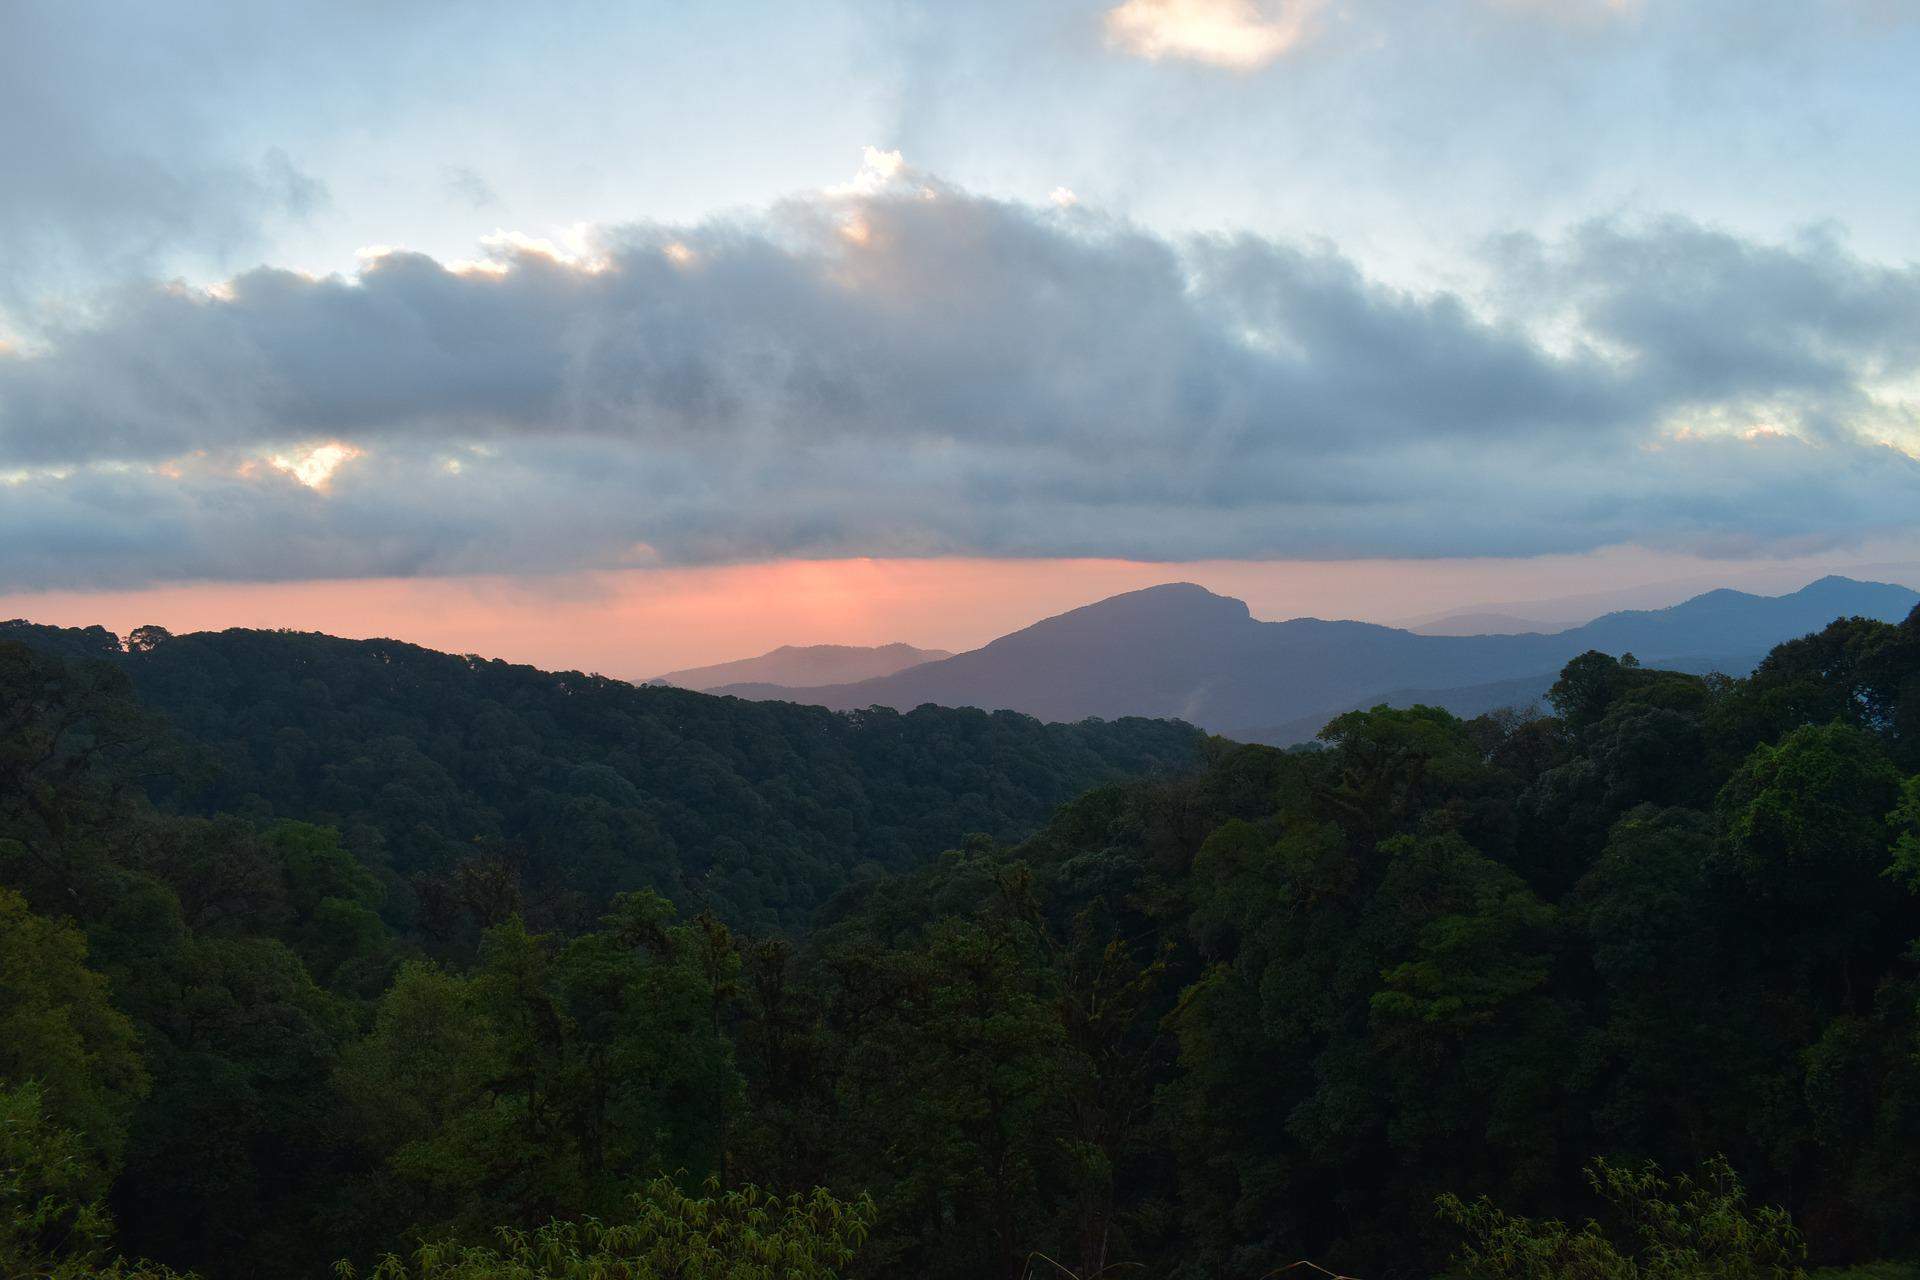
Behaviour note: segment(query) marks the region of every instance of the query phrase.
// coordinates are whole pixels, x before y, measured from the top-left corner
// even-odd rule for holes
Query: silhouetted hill
[[[1422,705],[1444,708],[1462,717],[1470,718],[1503,708],[1538,708],[1545,714],[1547,694],[1561,673],[1557,670],[1483,684],[1446,688],[1401,688],[1367,696],[1339,706],[1319,709],[1282,724],[1246,728],[1234,735],[1244,741],[1286,746],[1312,740],[1336,716],[1347,711],[1382,706],[1406,708]],[[1657,668],[1698,675],[1751,671],[1764,654],[1744,657],[1662,657],[1657,660]]]
[[[1794,592],[1773,598],[1729,589],[1713,590],[1666,609],[1621,611],[1603,615],[1588,624],[1559,634],[1580,637],[1584,647],[1611,652],[1646,649],[1641,655],[1748,653],[1762,655],[1779,641],[1817,631],[1837,617],[1859,616],[1899,622],[1920,599],[1920,593],[1900,585],[1859,581],[1835,575],[1823,577]]]
[[[645,682],[708,692],[719,686],[749,682],[768,683],[797,688],[858,681],[890,675],[916,665],[953,656],[950,651],[917,648],[900,642],[881,646],[816,645],[808,646],[783,646],[756,657],[669,672]]]
[[[1037,623],[976,650],[878,679],[798,691],[763,685],[725,686],[715,691],[759,699],[787,699],[845,709],[877,705],[901,708],[926,704],[1015,709],[1053,721],[1131,715],[1180,718],[1221,734],[1261,741],[1298,741],[1295,726],[1407,691],[1430,691],[1442,704],[1469,714],[1483,710],[1487,684],[1544,689],[1567,659],[1591,649],[1700,670],[1745,671],[1775,644],[1818,629],[1838,615],[1899,621],[1920,601],[1920,594],[1901,586],[1828,577],[1788,595],[1768,597],[1727,590],[1710,592],[1667,609],[1613,613],[1556,634],[1435,636],[1361,622],[1308,619],[1268,622],[1253,619],[1244,603],[1184,582],[1123,594]]]
[[[240,630],[175,636],[140,632],[130,653],[105,628],[64,629],[0,622],[0,644],[14,640],[68,657],[106,659],[124,668],[142,702],[166,715],[211,766],[206,788],[174,799],[198,811],[239,813],[260,821],[289,817],[338,827],[361,860],[407,879],[456,877],[477,861],[509,864],[527,891],[556,913],[574,903],[593,920],[614,891],[648,886],[690,903],[709,901],[735,922],[795,925],[852,878],[914,863],[980,832],[1004,839],[1028,835],[1060,805],[1094,784],[1198,763],[1201,736],[1190,726],[1143,719],[1080,725],[1044,724],[1025,715],[941,708],[835,714],[820,708],[751,702],[442,653],[390,640],[351,641],[312,633]]]

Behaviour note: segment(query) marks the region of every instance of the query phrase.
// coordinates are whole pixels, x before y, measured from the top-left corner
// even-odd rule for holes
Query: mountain
[[[879,646],[818,645],[806,646],[783,646],[756,657],[669,672],[644,683],[707,691],[719,686],[743,683],[769,683],[796,689],[860,681],[890,675],[912,666],[955,656],[950,651],[918,648],[900,642]]]
[[[1714,577],[1691,576],[1553,597],[1459,603],[1442,610],[1390,620],[1389,625],[1432,634],[1473,634],[1514,631],[1514,621],[1532,624],[1518,629],[1556,632],[1583,625],[1609,612],[1662,610],[1720,588],[1730,587],[1760,595],[1790,592],[1807,580],[1782,567],[1726,572]],[[1827,572],[1861,581],[1920,584],[1920,561],[1897,561],[1835,567]],[[1485,616],[1493,625],[1469,626],[1476,616]]]
[[[1319,709],[1281,724],[1252,727],[1238,731],[1235,736],[1244,741],[1287,746],[1313,739],[1332,717],[1347,711],[1383,705],[1400,709],[1420,705],[1443,707],[1465,719],[1503,708],[1545,707],[1547,695],[1561,673],[1559,668],[1527,676],[1451,688],[1399,688],[1365,696],[1343,705]],[[1695,657],[1680,656],[1655,659],[1659,669],[1696,674],[1744,672],[1757,665],[1759,657]]]
[[[596,914],[616,891],[647,887],[688,902],[708,903],[734,923],[760,928],[795,926],[854,878],[913,864],[980,832],[1005,840],[1029,835],[1061,804],[1094,785],[1198,763],[1201,737],[1191,726],[1144,718],[1085,725],[1044,724],[1025,716],[946,708],[840,715],[819,708],[744,701],[448,654],[390,640],[355,641],[308,633],[244,630],[178,635],[142,628],[127,647],[105,628],[66,629],[0,622],[0,658],[14,641],[62,659],[104,659],[124,672],[141,704],[166,716],[211,780],[169,797],[190,812],[298,819],[337,828],[360,860],[409,884],[456,881],[479,861],[505,863],[546,920],[578,908]]]
[[[1746,671],[1773,646],[1851,614],[1898,622],[1920,602],[1920,594],[1901,586],[1829,577],[1777,598],[1718,589],[1666,609],[1616,612],[1559,633],[1455,636],[1425,635],[1370,623],[1309,619],[1269,622],[1253,619],[1245,603],[1188,583],[1169,584],[1113,597],[1034,624],[967,653],[872,680],[800,690],[757,684],[724,686],[714,691],[746,698],[795,700],[844,709],[925,704],[1015,709],[1052,721],[1130,715],[1178,718],[1231,737],[1280,743],[1301,740],[1299,725],[1416,689],[1470,714],[1485,709],[1486,685],[1519,683],[1515,688],[1544,690],[1565,661],[1591,648],[1696,670]]]
[[[1560,629],[1551,624],[1511,614],[1492,612],[1465,612],[1450,614],[1407,628],[1417,634],[1457,636],[1469,635],[1545,633]]]
[[[1713,590],[1666,609],[1617,611],[1561,634],[1581,637],[1584,647],[1612,652],[1656,650],[1662,655],[1748,653],[1760,656],[1781,640],[1817,631],[1837,617],[1858,616],[1898,622],[1920,601],[1920,593],[1900,585],[1858,581],[1832,574],[1789,594],[1770,598],[1728,589]]]

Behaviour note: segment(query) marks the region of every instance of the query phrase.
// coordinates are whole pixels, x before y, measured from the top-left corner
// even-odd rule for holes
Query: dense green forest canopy
[[[309,636],[111,637],[37,631],[0,649],[0,1274],[96,1275],[135,1255],[211,1277],[325,1275],[336,1259],[389,1276],[1156,1276],[1253,1280],[1304,1258],[1354,1276],[1796,1276],[1803,1267],[1871,1263],[1890,1280],[1920,1249],[1920,610],[1900,626],[1849,618],[1776,650],[1748,679],[1687,676],[1592,652],[1570,662],[1542,712],[1460,719],[1429,707],[1351,713],[1295,752],[1196,740],[1176,726],[1070,726],[939,711],[852,720]],[[720,841],[756,832],[791,836],[744,878]],[[1020,826],[1055,803],[1046,778],[1082,792],[1027,839]],[[700,764],[712,806],[672,782]],[[555,816],[598,796],[599,825]],[[976,766],[1021,780],[967,785]]]
[[[177,636],[142,627],[125,644],[106,630],[0,624],[0,635],[77,659],[100,658],[124,669],[143,706],[161,713],[195,749],[188,772],[163,779],[165,798],[192,812],[235,814],[260,824],[288,817],[332,826],[361,865],[395,875],[409,891],[445,897],[460,874],[508,874],[536,899],[542,923],[589,928],[614,892],[646,887],[756,927],[801,924],[848,879],[912,866],[971,831],[1009,841],[1032,833],[1059,804],[1095,784],[1194,764],[1202,737],[1178,722],[1138,719],[1046,725],[1023,715],[930,707],[835,714],[816,707],[755,703],[441,653],[391,641],[349,641],[317,634],[238,630]]]

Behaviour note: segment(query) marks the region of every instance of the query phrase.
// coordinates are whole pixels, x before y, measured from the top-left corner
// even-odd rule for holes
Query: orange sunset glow
[[[784,644],[909,644],[963,651],[1034,621],[1114,594],[1166,582],[1188,580],[1247,601],[1256,618],[1316,616],[1403,623],[1446,611],[1464,601],[1539,601],[1575,597],[1564,606],[1568,621],[1613,605],[1602,599],[1585,608],[1577,597],[1644,584],[1671,584],[1646,601],[1678,600],[1707,583],[1734,581],[1759,589],[1782,589],[1828,570],[1851,568],[1920,580],[1920,558],[1912,546],[1895,543],[1864,548],[1851,557],[1806,556],[1747,563],[1734,570],[1706,558],[1628,550],[1515,562],[1483,560],[1145,563],[1115,559],[1001,560],[980,558],[803,560],[712,568],[675,568],[525,577],[390,578],[289,583],[191,583],[134,590],[0,595],[0,614],[68,626],[104,625],[119,633],[153,623],[177,632],[245,627],[321,630],[349,637],[386,636],[445,650],[640,680],[672,668],[748,656]]]

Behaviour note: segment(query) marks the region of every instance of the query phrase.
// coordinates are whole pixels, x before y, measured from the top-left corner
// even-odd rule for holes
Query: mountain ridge
[[[205,816],[234,811],[339,828],[357,857],[402,877],[445,877],[482,855],[509,859],[520,882],[556,900],[604,902],[620,891],[695,892],[742,926],[794,926],[860,875],[938,853],[976,832],[1021,839],[1086,788],[1198,763],[1202,736],[1190,726],[1147,720],[1059,726],[965,708],[838,716],[819,707],[758,703],[435,650],[401,641],[243,628],[177,634],[142,628],[128,644],[104,627],[65,628],[0,621],[0,658],[18,645],[60,659],[111,664],[144,708],[160,715],[212,772],[186,798]]]
[[[1742,674],[1775,644],[1823,627],[1836,616],[1859,615],[1897,622],[1920,603],[1920,591],[1829,575],[1778,597],[1721,588],[1664,609],[1617,611],[1559,632],[1460,636],[1423,634],[1374,623],[1311,618],[1265,621],[1253,618],[1245,602],[1190,583],[1170,583],[1117,595],[1037,622],[966,653],[871,680],[799,690],[764,684],[719,685],[710,692],[758,700],[802,701],[848,711],[876,705],[905,709],[925,703],[1013,710],[1062,722],[1133,714],[1183,719],[1227,736],[1273,742],[1275,728],[1341,712],[1403,690],[1448,690],[1466,711],[1486,685],[1551,678],[1567,660],[1591,648]]]
[[[640,682],[647,685],[665,685],[705,692],[721,685],[740,683],[769,683],[796,689],[847,683],[889,675],[909,667],[954,656],[953,651],[920,648],[900,642],[874,646],[831,644],[809,645],[783,645],[753,657],[673,670]]]

